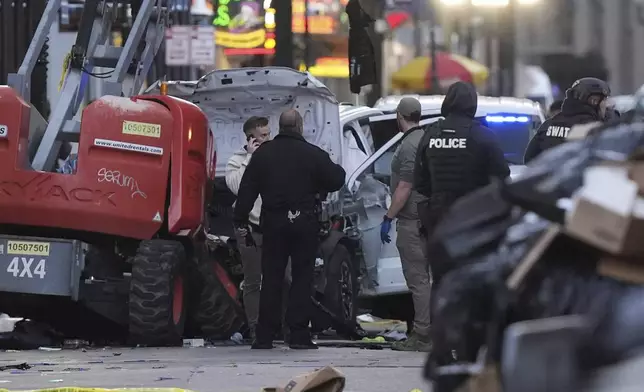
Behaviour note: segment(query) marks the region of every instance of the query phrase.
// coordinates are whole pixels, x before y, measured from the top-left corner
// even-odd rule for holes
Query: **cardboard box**
[[[608,277],[616,280],[632,284],[636,284],[640,285],[644,284],[644,259],[622,259],[606,256],[600,259],[597,264],[597,274]]]
[[[325,367],[317,370],[297,377],[288,382],[283,388],[277,387],[267,387],[262,389],[262,392],[343,392],[345,385],[345,377],[340,371],[330,366]]]
[[[624,165],[602,165],[588,168],[584,174],[584,184],[573,197],[573,207],[567,216],[565,228],[566,233],[609,253],[617,255],[634,256],[644,254],[644,199],[639,195],[644,186],[640,187],[640,174],[643,173],[641,165],[633,165],[629,163]],[[630,177],[638,178],[633,181]]]

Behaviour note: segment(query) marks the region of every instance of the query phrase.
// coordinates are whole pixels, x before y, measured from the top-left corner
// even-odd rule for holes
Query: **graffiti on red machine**
[[[20,197],[30,201],[51,200],[59,200],[67,202],[94,203],[99,205],[106,204],[116,206],[112,196],[116,193],[81,187],[69,189],[62,185],[51,183],[53,176],[47,173],[38,173],[30,179],[24,182],[8,180],[0,181],[0,197],[7,196],[16,198]]]
[[[105,168],[98,169],[97,175],[99,183],[106,182],[114,184],[120,187],[128,189],[131,193],[131,198],[134,199],[137,195],[144,199],[147,199],[147,195],[142,191],[140,190],[138,182],[134,177],[128,176],[124,174],[117,170],[109,170]]]

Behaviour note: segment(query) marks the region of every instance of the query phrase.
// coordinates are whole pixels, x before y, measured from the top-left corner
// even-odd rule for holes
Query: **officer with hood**
[[[607,99],[610,95],[610,89],[607,83],[600,79],[588,77],[577,80],[566,92],[566,96],[562,105],[561,112],[545,121],[539,128],[529,144],[524,155],[524,163],[528,163],[546,150],[564,143],[572,126],[607,120]]]
[[[460,197],[490,183],[491,178],[506,179],[510,174],[510,170],[494,133],[474,119],[477,108],[477,94],[475,89],[470,83],[458,82],[450,86],[442,105],[441,114],[444,118],[432,124],[426,131],[419,145],[416,157],[414,176],[414,188],[429,199],[418,203],[418,211],[425,234],[430,235],[436,223],[447,209]],[[434,285],[441,279],[437,276],[432,276]],[[430,266],[433,258],[428,254]]]

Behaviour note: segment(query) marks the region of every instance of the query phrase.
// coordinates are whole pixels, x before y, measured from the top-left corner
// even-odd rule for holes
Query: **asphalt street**
[[[237,392],[259,392],[264,387],[284,386],[291,378],[328,365],[338,368],[346,377],[346,392],[408,392],[415,389],[425,392],[430,392],[429,386],[422,378],[421,373],[426,354],[354,348],[337,348],[325,347],[312,351],[297,351],[279,347],[270,351],[252,350],[247,346],[222,346],[216,347],[172,348],[112,348],[77,350],[6,352],[0,352],[0,366],[28,363],[32,368],[25,370],[8,369],[0,372],[0,389],[25,390],[62,387],[66,386],[116,388],[153,387],[175,387],[198,391]]]

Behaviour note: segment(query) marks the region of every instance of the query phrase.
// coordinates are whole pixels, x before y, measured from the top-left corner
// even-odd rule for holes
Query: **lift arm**
[[[101,77],[103,91],[110,95],[119,95],[130,96],[139,92],[156,54],[163,40],[165,31],[169,18],[168,10],[163,6],[163,0],[86,0],[76,42],[71,51],[70,64],[56,105],[52,110],[50,121],[39,145],[32,163],[33,170],[46,171],[53,171],[61,142],[66,141],[78,142],[80,130],[80,108],[83,72],[92,75],[92,67],[112,68],[110,77]],[[61,0],[49,0],[24,60],[17,74],[9,75],[9,84],[19,92],[25,100],[29,100],[29,82],[39,54],[44,44],[50,29],[61,7]],[[133,3],[132,8],[137,10],[129,36],[123,48],[115,47],[111,44],[110,35],[112,24],[116,20],[118,6],[124,6],[129,2]],[[133,70],[135,81],[132,90],[123,92],[123,82],[128,72]]]

